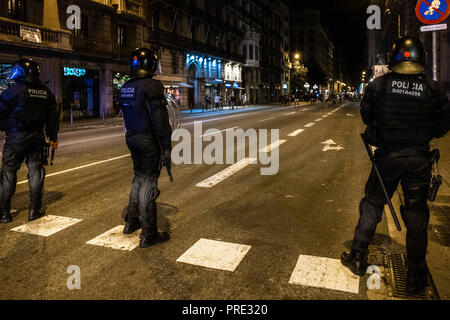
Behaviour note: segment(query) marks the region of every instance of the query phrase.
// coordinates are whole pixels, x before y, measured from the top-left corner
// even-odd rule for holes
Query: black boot
[[[424,292],[425,288],[428,287],[428,283],[427,274],[426,270],[408,270],[407,277],[407,279],[406,292],[413,295],[419,294]]]
[[[141,223],[139,219],[140,218],[134,218],[129,221],[127,221],[123,230],[123,234],[131,234],[133,233],[137,230],[141,228]]]
[[[2,203],[0,217],[0,223],[8,223],[12,222],[12,216],[10,213],[10,208],[11,206],[8,200],[2,200]]]
[[[357,251],[351,250],[350,253],[344,252],[342,253],[341,258],[341,263],[355,274],[359,276],[363,276],[366,272],[366,270],[368,266],[367,259],[365,258],[365,254],[358,253]]]
[[[0,223],[8,223],[12,222],[12,217],[10,213],[3,213],[1,214],[0,215]]]
[[[38,209],[30,208],[28,217],[28,221],[33,221],[38,219],[44,216],[45,214],[45,210],[43,209]]]
[[[139,243],[140,248],[145,248],[161,243],[168,241],[170,238],[170,236],[168,232],[157,232],[156,235],[147,235],[141,234],[140,239],[140,245]]]

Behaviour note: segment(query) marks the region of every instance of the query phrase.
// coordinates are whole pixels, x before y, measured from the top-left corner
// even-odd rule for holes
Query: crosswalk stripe
[[[347,292],[358,294],[359,290],[359,277],[355,275],[349,270],[341,264],[340,260],[314,256],[304,255],[300,255],[296,265],[290,278],[289,283],[299,285],[322,288]]]
[[[79,219],[66,217],[51,215],[47,215],[37,220],[32,221],[12,229],[10,230],[17,232],[25,233],[42,236],[44,237],[48,237],[73,225],[82,221],[82,219]]]
[[[176,261],[188,264],[233,272],[251,248],[251,246],[206,239],[202,238],[195,243],[195,244],[179,257]]]
[[[306,124],[305,127],[309,128],[310,127],[314,126],[316,123],[311,122],[311,123]]]
[[[304,129],[300,129],[296,130],[292,132],[289,134],[287,135],[290,137],[294,137],[300,134],[306,130]]]
[[[128,235],[123,234],[123,230],[124,226],[120,225],[98,236],[97,237],[86,242],[88,244],[116,249],[118,250],[131,251],[136,248],[139,244],[139,236],[140,232],[138,230],[132,234]]]
[[[196,184],[195,186],[205,188],[210,188],[214,186],[247,166],[251,163],[256,163],[258,159],[252,158],[245,158],[216,174]]]

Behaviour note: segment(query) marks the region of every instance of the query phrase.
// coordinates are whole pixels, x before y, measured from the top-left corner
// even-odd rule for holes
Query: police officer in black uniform
[[[418,38],[404,37],[397,40],[392,49],[390,67],[392,72],[380,77],[369,83],[360,106],[363,121],[368,127],[365,133],[367,141],[378,148],[375,152],[375,158],[390,198],[401,183],[405,200],[405,209],[402,215],[407,231],[406,239],[408,272],[407,277],[407,290],[411,293],[423,290],[427,284],[426,270],[427,228],[429,217],[429,210],[427,204],[427,196],[430,184],[432,165],[430,161],[429,142],[434,138],[441,138],[449,131],[450,115],[448,99],[437,83],[424,75],[425,68],[425,54],[423,46]],[[381,221],[384,206],[387,202],[376,174],[372,168],[365,190],[365,196],[359,204],[360,218],[356,228],[350,253],[343,252],[340,261],[354,273],[361,276],[366,273],[368,248],[376,229],[377,224]]]
[[[132,183],[129,203],[125,217],[126,224],[123,231],[124,234],[130,234],[142,227],[140,238],[140,247],[145,248],[169,240],[169,234],[165,232],[159,232],[157,226],[157,215],[156,200],[160,193],[157,187],[158,180],[162,165],[170,168],[171,160],[171,130],[163,87],[159,80],[151,79],[157,70],[158,58],[155,52],[151,49],[141,48],[132,52],[130,58],[131,78],[121,89],[119,99],[124,118],[126,130],[126,141],[132,155],[135,175]]]
[[[17,172],[25,159],[29,171],[28,176],[30,195],[29,221],[35,220],[43,216],[42,201],[45,172],[44,166],[47,161],[45,155],[46,135],[50,142],[50,147],[56,149],[58,145],[57,136],[59,129],[59,117],[56,107],[56,103],[53,93],[39,80],[40,72],[39,65],[31,59],[21,59],[14,64],[10,70],[9,79],[14,80],[15,84],[1,93],[0,100],[0,121],[2,128],[6,133],[6,140],[3,150],[1,176],[0,223],[7,223],[13,221],[10,213],[11,205],[11,199],[15,192],[17,180]]]

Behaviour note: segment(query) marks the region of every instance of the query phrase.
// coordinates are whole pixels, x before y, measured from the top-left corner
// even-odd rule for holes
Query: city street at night
[[[22,313],[86,316],[85,305],[103,308],[102,317],[139,317],[138,310],[147,318],[182,319],[298,319],[311,310],[316,318],[324,312],[345,317],[370,313],[397,317],[391,310],[415,313],[413,306],[431,311],[450,302],[450,47],[448,23],[450,0],[321,0],[315,1],[275,0],[0,0],[0,310]]]
[[[148,250],[138,248],[138,232],[126,237],[125,247],[120,248],[122,218],[128,199],[132,174],[132,165],[124,139],[123,128],[119,120],[72,129],[69,125],[63,126],[55,165],[47,168],[44,203],[47,208],[47,215],[72,219],[58,223],[42,220],[35,228],[16,230],[27,226],[28,193],[24,168],[20,171],[17,191],[12,208],[19,210],[12,224],[0,226],[0,273],[3,280],[0,292],[1,298],[50,299],[344,299],[391,299],[383,289],[368,291],[366,282],[369,275],[359,278],[331,261],[338,261],[341,251],[349,246],[358,216],[358,205],[371,166],[358,135],[363,129],[357,103],[346,102],[342,104],[290,106],[266,106],[185,116],[182,120],[182,127],[192,131],[194,121],[202,121],[204,130],[213,128],[219,131],[231,128],[280,128],[280,167],[277,176],[261,176],[259,165],[249,164],[210,188],[203,188],[195,185],[231,166],[223,165],[181,165],[173,167],[174,183],[170,183],[163,169],[159,182],[160,196],[157,201],[160,212],[158,226],[171,233],[171,240]],[[311,273],[302,284],[294,283],[293,273],[300,255],[313,259],[330,259],[328,270],[339,282],[313,281],[324,271],[311,269]],[[383,221],[378,227],[373,246],[373,264],[383,265],[383,251],[403,252],[402,246],[389,236],[398,232]],[[449,257],[438,238],[430,238],[431,248],[445,253],[429,268],[436,268],[439,276],[434,281],[442,286],[441,297],[449,294],[448,277],[444,270],[448,270]],[[203,241],[219,241],[233,246],[209,253],[215,258],[205,256],[185,262],[177,260]],[[67,290],[67,269],[70,265],[79,266],[82,278],[81,290]],[[114,228],[118,238],[110,237],[110,243],[88,244],[92,240]],[[448,199],[448,184],[443,191],[442,199]],[[442,171],[450,169],[448,161],[442,164]],[[446,138],[441,144],[447,148],[450,141]],[[54,227],[58,232],[44,237]],[[335,144],[326,144],[332,139]]]

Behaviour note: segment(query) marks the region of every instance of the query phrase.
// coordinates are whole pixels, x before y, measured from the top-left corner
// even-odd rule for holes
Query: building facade
[[[128,54],[132,49],[143,45],[144,15],[144,0],[102,0],[92,1],[38,0],[8,0],[1,2],[0,13],[0,63],[4,70],[20,57],[28,57],[34,59],[41,65],[42,79],[55,94],[63,118],[67,118],[71,115],[75,118],[94,118],[112,115],[118,112],[114,97],[123,82],[128,69]],[[78,5],[81,10],[81,29],[69,30],[67,22],[71,15],[66,9],[73,4]],[[0,76],[4,79],[5,74]]]
[[[147,0],[4,0],[0,4],[0,90],[6,86],[6,73],[12,63],[22,57],[30,57],[41,65],[42,79],[56,95],[63,118],[95,118],[114,115],[119,112],[117,96],[120,89],[127,79],[129,52],[138,47],[150,47],[157,50],[161,59],[156,78],[162,82],[167,91],[171,93],[183,109],[210,106],[214,101],[215,96],[220,96],[223,105],[241,105],[244,92],[247,97],[247,103],[266,103],[279,101],[283,86],[289,88],[289,65],[286,61],[288,26],[286,1],[216,0]],[[70,5],[77,5],[80,9],[80,29],[70,30],[70,24],[74,22]]]
[[[308,68],[314,65],[318,65],[324,75],[326,84],[321,86],[323,89],[332,90],[333,86],[334,68],[334,45],[327,31],[321,22],[320,10],[293,11],[290,18],[290,27],[291,49],[293,53],[300,55],[302,61]]]

